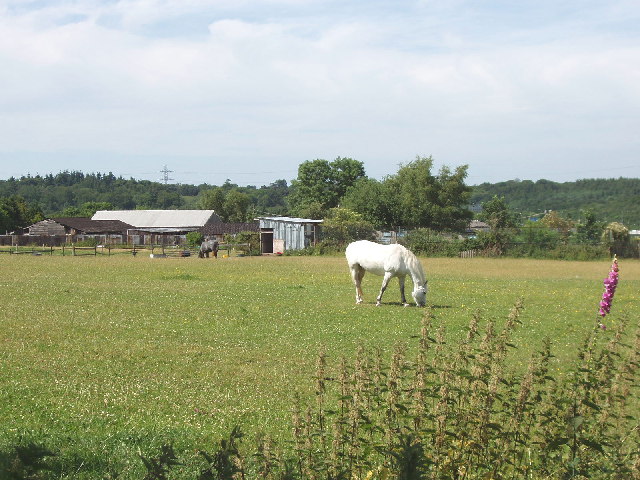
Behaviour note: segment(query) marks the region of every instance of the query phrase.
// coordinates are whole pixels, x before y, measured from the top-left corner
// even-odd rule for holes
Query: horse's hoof
[[[378,306],[378,307],[382,305],[381,302],[376,302],[376,306]]]
[[[408,307],[411,305],[407,303],[404,303],[403,305],[404,307]]]

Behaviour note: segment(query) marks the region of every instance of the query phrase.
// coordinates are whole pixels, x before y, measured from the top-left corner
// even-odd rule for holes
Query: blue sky
[[[436,167],[469,164],[468,184],[518,179],[568,181],[584,178],[639,177],[640,153],[640,3],[633,1],[378,1],[250,0],[224,1],[186,0],[58,1],[0,0],[0,179],[70,170],[106,173],[157,181],[165,164],[174,182],[221,184],[227,179],[242,185],[266,185],[278,179],[292,180],[303,160],[349,157],[362,161],[369,176],[380,179],[417,157],[433,155]]]

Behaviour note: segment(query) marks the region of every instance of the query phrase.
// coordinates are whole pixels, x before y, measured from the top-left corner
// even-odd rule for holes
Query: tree
[[[10,197],[0,198],[0,232],[9,232],[20,228],[24,228],[45,218],[39,206],[27,203],[24,198],[15,195]]]
[[[225,193],[223,189],[219,187],[215,187],[210,189],[202,191],[198,203],[199,208],[207,210],[214,210],[217,215],[224,219],[226,216],[224,209]]]
[[[327,240],[338,245],[344,245],[355,240],[365,239],[372,240],[374,229],[372,224],[364,219],[362,215],[349,209],[336,207],[329,210],[329,215],[323,220],[323,231],[325,240]]]
[[[589,209],[584,212],[584,222],[577,225],[576,228],[576,233],[573,238],[573,242],[581,244],[595,245],[600,242],[601,235],[604,228],[604,224],[597,221],[595,213]]]
[[[564,236],[568,236],[569,232],[573,227],[573,222],[563,218],[555,211],[549,211],[540,221],[540,223],[551,229],[553,229],[560,233]]]
[[[308,211],[311,204],[321,205],[322,217],[328,209],[336,207],[347,190],[351,186],[360,178],[365,177],[365,171],[362,162],[347,158],[338,157],[332,162],[320,159],[304,162],[299,166],[297,179],[292,181],[291,192],[288,198],[291,209],[294,214],[301,216],[304,211]]]
[[[516,223],[514,216],[510,211],[505,201],[504,196],[500,197],[494,195],[492,199],[486,202],[482,203],[482,211],[479,215],[479,219],[485,222],[494,230],[509,228],[515,227]]]
[[[611,222],[606,227],[602,235],[602,240],[609,248],[611,255],[616,254],[621,256],[625,255],[630,244],[629,229],[624,225],[618,222]]]
[[[225,221],[232,222],[245,222],[247,219],[247,214],[250,203],[250,199],[248,195],[235,189],[228,192],[225,197],[223,205],[223,209],[225,216]]]
[[[458,166],[453,173],[448,167],[442,167],[438,176],[432,175],[433,157],[423,157],[417,156],[415,160],[401,166],[396,175],[388,177],[385,182],[388,186],[387,202],[392,202],[389,207],[391,217],[400,221],[400,225],[410,228],[416,228],[423,227],[438,230],[460,231],[467,225],[472,216],[468,208],[471,192],[471,188],[465,185],[464,181],[467,175],[468,165]]]
[[[86,202],[80,207],[68,207],[63,210],[60,216],[67,217],[86,217],[90,218],[99,210],[113,210],[114,206],[108,202]]]
[[[389,193],[389,186],[383,182],[368,178],[360,178],[347,191],[341,202],[341,206],[354,211],[362,215],[363,219],[371,223],[375,228],[382,229],[391,229],[400,225],[400,219],[394,216],[393,202]]]
[[[478,241],[483,245],[485,249],[497,255],[501,255],[504,251],[509,242],[511,242],[514,236],[512,229],[515,225],[515,219],[509,210],[504,198],[495,195],[492,199],[482,204],[483,208],[479,218],[487,223],[490,227],[490,232],[481,232],[478,236]]]

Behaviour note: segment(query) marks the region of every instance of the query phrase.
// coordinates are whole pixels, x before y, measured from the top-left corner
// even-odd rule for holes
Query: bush
[[[230,245],[235,246],[243,244],[249,244],[250,246],[246,253],[250,255],[261,255],[260,244],[260,236],[259,232],[251,231],[243,231],[236,234],[230,235],[225,235],[224,240],[225,243]],[[241,248],[246,249],[243,245]]]
[[[324,240],[336,246],[345,245],[353,241],[362,239],[373,240],[374,236],[374,229],[372,224],[364,219],[360,214],[345,208],[331,208],[328,217],[323,220],[323,234]]]
[[[204,235],[201,233],[196,231],[192,231],[187,233],[186,236],[187,243],[190,247],[195,248],[199,247],[204,240]]]
[[[421,228],[409,232],[400,242],[417,255],[455,257],[462,251],[473,249],[479,245],[476,241],[467,239],[463,240],[456,238],[446,237],[427,229]]]
[[[81,241],[76,242],[74,246],[81,247],[96,247],[98,244],[98,240],[95,238],[88,238]]]

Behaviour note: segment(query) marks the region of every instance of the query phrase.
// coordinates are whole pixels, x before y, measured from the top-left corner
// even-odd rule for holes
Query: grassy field
[[[220,259],[176,258],[152,259],[147,256],[73,257],[2,255],[0,259],[1,320],[0,332],[0,451],[25,439],[40,441],[69,458],[81,457],[82,471],[131,463],[132,472],[140,468],[137,456],[170,442],[180,451],[191,451],[211,445],[237,425],[250,436],[262,431],[278,436],[288,436],[291,409],[296,392],[306,399],[313,397],[313,375],[317,352],[325,347],[330,365],[336,365],[341,355],[352,358],[357,347],[379,348],[389,357],[396,343],[415,344],[424,309],[400,307],[396,280],[389,286],[381,308],[374,305],[381,277],[364,276],[365,305],[356,306],[353,287],[343,257],[253,257]],[[525,368],[531,352],[538,349],[546,335],[552,339],[555,372],[559,375],[574,358],[577,346],[594,324],[609,262],[574,262],[501,259],[422,259],[429,281],[428,305],[432,307],[435,325],[445,325],[447,339],[461,338],[474,312],[502,323],[517,298],[522,298],[525,308],[516,334],[512,362]],[[620,260],[620,283],[607,324],[611,327],[623,313],[635,324],[640,314],[640,262]]]

